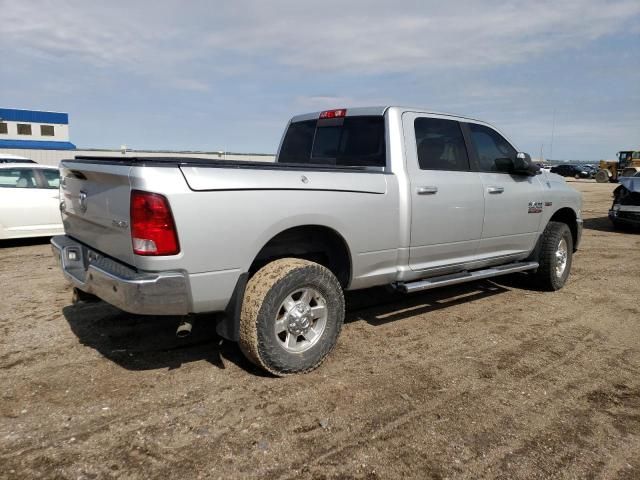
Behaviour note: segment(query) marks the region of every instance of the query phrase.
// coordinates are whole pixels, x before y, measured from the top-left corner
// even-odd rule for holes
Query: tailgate
[[[61,165],[61,184],[62,218],[66,234],[99,251],[123,262],[134,265],[134,258],[130,230],[130,165],[107,163],[84,163],[80,161],[64,161]]]

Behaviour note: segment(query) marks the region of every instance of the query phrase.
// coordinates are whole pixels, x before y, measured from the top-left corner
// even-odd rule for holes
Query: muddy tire
[[[539,257],[539,266],[536,272],[532,275],[534,284],[541,289],[549,291],[553,291],[558,290],[564,286],[571,270],[573,249],[573,240],[571,232],[568,226],[565,223],[550,221],[542,234],[542,242]]]
[[[286,258],[271,262],[258,271],[248,282],[243,300],[240,318],[240,335],[239,344],[243,353],[251,362],[277,376],[310,371],[318,367],[335,346],[344,320],[344,298],[341,285],[331,271],[316,263],[300,259]]]

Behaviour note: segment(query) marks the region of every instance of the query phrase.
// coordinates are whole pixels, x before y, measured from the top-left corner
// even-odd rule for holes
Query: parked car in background
[[[619,229],[629,226],[635,226],[640,227],[640,171],[635,174],[636,175],[619,178],[620,185],[613,191],[614,200],[608,215],[613,224],[614,228]]]
[[[594,173],[589,169],[579,165],[569,164],[564,165],[558,165],[551,168],[550,172],[555,173],[564,177],[585,178],[593,178]]]
[[[22,163],[0,163],[0,239],[52,236],[62,233],[63,229],[59,207],[59,171],[56,167],[41,165],[34,163],[24,162]]]
[[[28,158],[6,153],[0,153],[0,164],[3,163],[36,163],[36,162]]]

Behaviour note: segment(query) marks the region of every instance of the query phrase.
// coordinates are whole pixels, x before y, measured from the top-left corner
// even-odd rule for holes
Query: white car
[[[60,180],[58,168],[34,163],[21,162],[23,163],[0,163],[0,239],[20,238],[57,235],[63,233],[63,229],[59,205],[59,186]]]

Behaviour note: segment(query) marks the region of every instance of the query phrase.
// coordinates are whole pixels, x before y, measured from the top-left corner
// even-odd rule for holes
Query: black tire
[[[572,263],[573,245],[573,240],[571,232],[569,228],[565,223],[550,221],[544,231],[541,240],[542,242],[538,259],[539,265],[537,270],[533,275],[533,279],[534,283],[538,288],[549,291],[556,291],[563,287],[566,282],[570,272]],[[561,274],[558,269],[562,262],[561,258],[558,254],[560,245],[563,240],[566,252],[566,262]]]
[[[251,362],[277,376],[311,371],[319,366],[335,346],[344,320],[344,298],[341,285],[331,271],[321,265],[305,260],[293,258],[286,258],[271,262],[258,271],[248,282],[243,300],[240,318],[240,335],[239,344],[243,353]],[[306,304],[311,305],[318,300],[314,307],[323,311],[322,330],[312,341],[307,341],[306,333],[295,335],[291,331],[291,325],[284,332],[276,333],[277,328],[276,321],[290,325],[288,320],[292,315],[285,305],[285,300],[294,299],[297,305],[305,305],[302,296],[295,300],[298,291],[314,292],[313,299]],[[283,336],[288,340],[291,334],[294,343],[300,339],[300,348],[307,348],[303,351],[291,351]],[[321,319],[310,320],[312,325]]]

